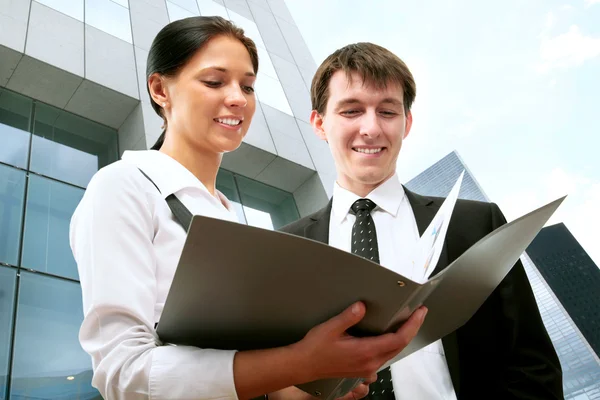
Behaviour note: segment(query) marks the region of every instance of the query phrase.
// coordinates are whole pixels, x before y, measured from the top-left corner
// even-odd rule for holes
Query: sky
[[[480,0],[434,1],[378,0],[285,0],[317,64],[338,48],[350,43],[365,41],[376,43],[391,50],[407,63],[416,80],[417,94],[413,109],[413,127],[401,150],[397,171],[402,181],[407,181],[453,150],[458,152],[490,199],[499,205],[509,221],[566,194],[567,198],[548,224],[563,222],[596,263],[600,267],[600,66],[600,0],[509,0],[502,2],[485,2]]]

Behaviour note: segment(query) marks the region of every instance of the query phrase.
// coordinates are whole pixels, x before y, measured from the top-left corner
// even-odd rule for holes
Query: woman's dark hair
[[[239,40],[247,49],[253,65],[254,73],[258,73],[258,56],[255,44],[251,39],[245,36],[243,30],[224,18],[217,16],[200,16],[187,18],[175,21],[165,26],[156,36],[151,46],[147,60],[146,83],[154,73],[166,76],[175,76],[186,63],[212,38],[225,35]],[[152,146],[152,150],[159,150],[164,142],[167,122],[162,107],[153,100],[150,95],[151,104],[156,113],[163,119],[165,128],[156,143]],[[151,93],[147,84],[146,84],[149,95]]]

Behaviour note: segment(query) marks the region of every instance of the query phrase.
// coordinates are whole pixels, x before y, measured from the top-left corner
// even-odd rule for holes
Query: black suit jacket
[[[563,399],[562,372],[556,352],[541,319],[536,302],[523,266],[519,260],[499,286],[470,320],[462,327],[442,340],[452,381],[459,400],[473,399]],[[507,221],[495,203],[478,202],[458,199],[454,209],[440,259],[433,274],[442,270],[480,239]],[[329,242],[329,224],[332,205],[331,200],[326,207],[311,215],[284,227],[282,231],[327,243]],[[421,196],[404,189],[414,213],[419,232],[423,233],[442,204],[443,198]]]

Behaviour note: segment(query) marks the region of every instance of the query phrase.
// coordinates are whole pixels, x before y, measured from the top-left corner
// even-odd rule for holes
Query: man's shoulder
[[[328,207],[326,206],[318,211],[286,225],[278,229],[279,231],[299,236],[305,236],[305,227],[315,222],[321,217],[324,212],[326,212]]]

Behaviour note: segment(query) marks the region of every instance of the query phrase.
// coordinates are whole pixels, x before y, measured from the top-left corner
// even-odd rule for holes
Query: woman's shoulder
[[[143,184],[146,179],[137,167],[131,163],[123,160],[119,160],[108,165],[97,171],[89,182],[86,192],[107,191],[111,192],[117,190],[128,192],[134,189],[138,190],[142,188]]]
[[[103,207],[116,204],[137,204],[139,205],[149,203],[149,197],[152,194],[160,195],[155,186],[147,179],[135,163],[125,160],[120,160],[107,165],[96,172],[90,181],[87,187],[82,200],[82,206],[87,205],[94,207]]]

